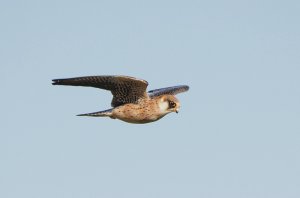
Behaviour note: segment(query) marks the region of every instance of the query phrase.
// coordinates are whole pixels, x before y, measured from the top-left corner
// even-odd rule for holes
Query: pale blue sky
[[[0,198],[121,198],[183,198],[221,198],[300,198],[300,44],[300,1],[243,0],[215,1],[75,1],[68,0],[34,1],[0,1],[0,69],[1,75],[0,176]],[[109,92],[90,88],[51,86],[51,79],[89,75],[120,74],[134,76],[147,80],[151,89],[187,83],[191,88],[189,92],[177,96],[183,104],[179,115],[171,114],[154,124],[134,125],[111,119],[76,117],[76,114],[106,109],[110,107],[111,96]]]

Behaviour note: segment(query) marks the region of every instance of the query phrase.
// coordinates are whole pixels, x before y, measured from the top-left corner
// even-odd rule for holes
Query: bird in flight
[[[180,106],[180,102],[175,96],[175,95],[189,90],[189,86],[183,85],[163,88],[152,90],[147,92],[146,89],[148,85],[148,81],[127,76],[111,76],[106,75],[102,76],[91,76],[60,79],[54,79],[52,83],[54,85],[61,85],[78,86],[93,87],[111,91],[113,98],[111,104],[112,108],[107,110],[77,115],[80,116],[108,117],[121,120],[130,123],[142,124],[157,121],[169,113],[174,112],[178,113]]]

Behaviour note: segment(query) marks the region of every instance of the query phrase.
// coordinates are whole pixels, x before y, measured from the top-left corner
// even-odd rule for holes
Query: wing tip
[[[183,85],[183,87],[185,90],[186,91],[187,91],[191,88],[187,85]]]
[[[179,88],[179,90],[182,90],[184,92],[189,90],[191,88],[187,85],[179,85],[175,87]]]

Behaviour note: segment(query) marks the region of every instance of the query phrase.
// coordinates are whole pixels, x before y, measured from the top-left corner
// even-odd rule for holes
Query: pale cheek
[[[168,103],[166,102],[163,102],[159,103],[159,108],[161,112],[165,112],[168,108]]]

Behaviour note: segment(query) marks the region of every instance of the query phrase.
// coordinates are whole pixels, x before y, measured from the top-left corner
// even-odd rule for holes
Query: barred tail
[[[76,116],[85,116],[100,117],[108,117],[112,115],[112,109],[110,109],[106,110],[97,112],[90,113],[80,114]]]

